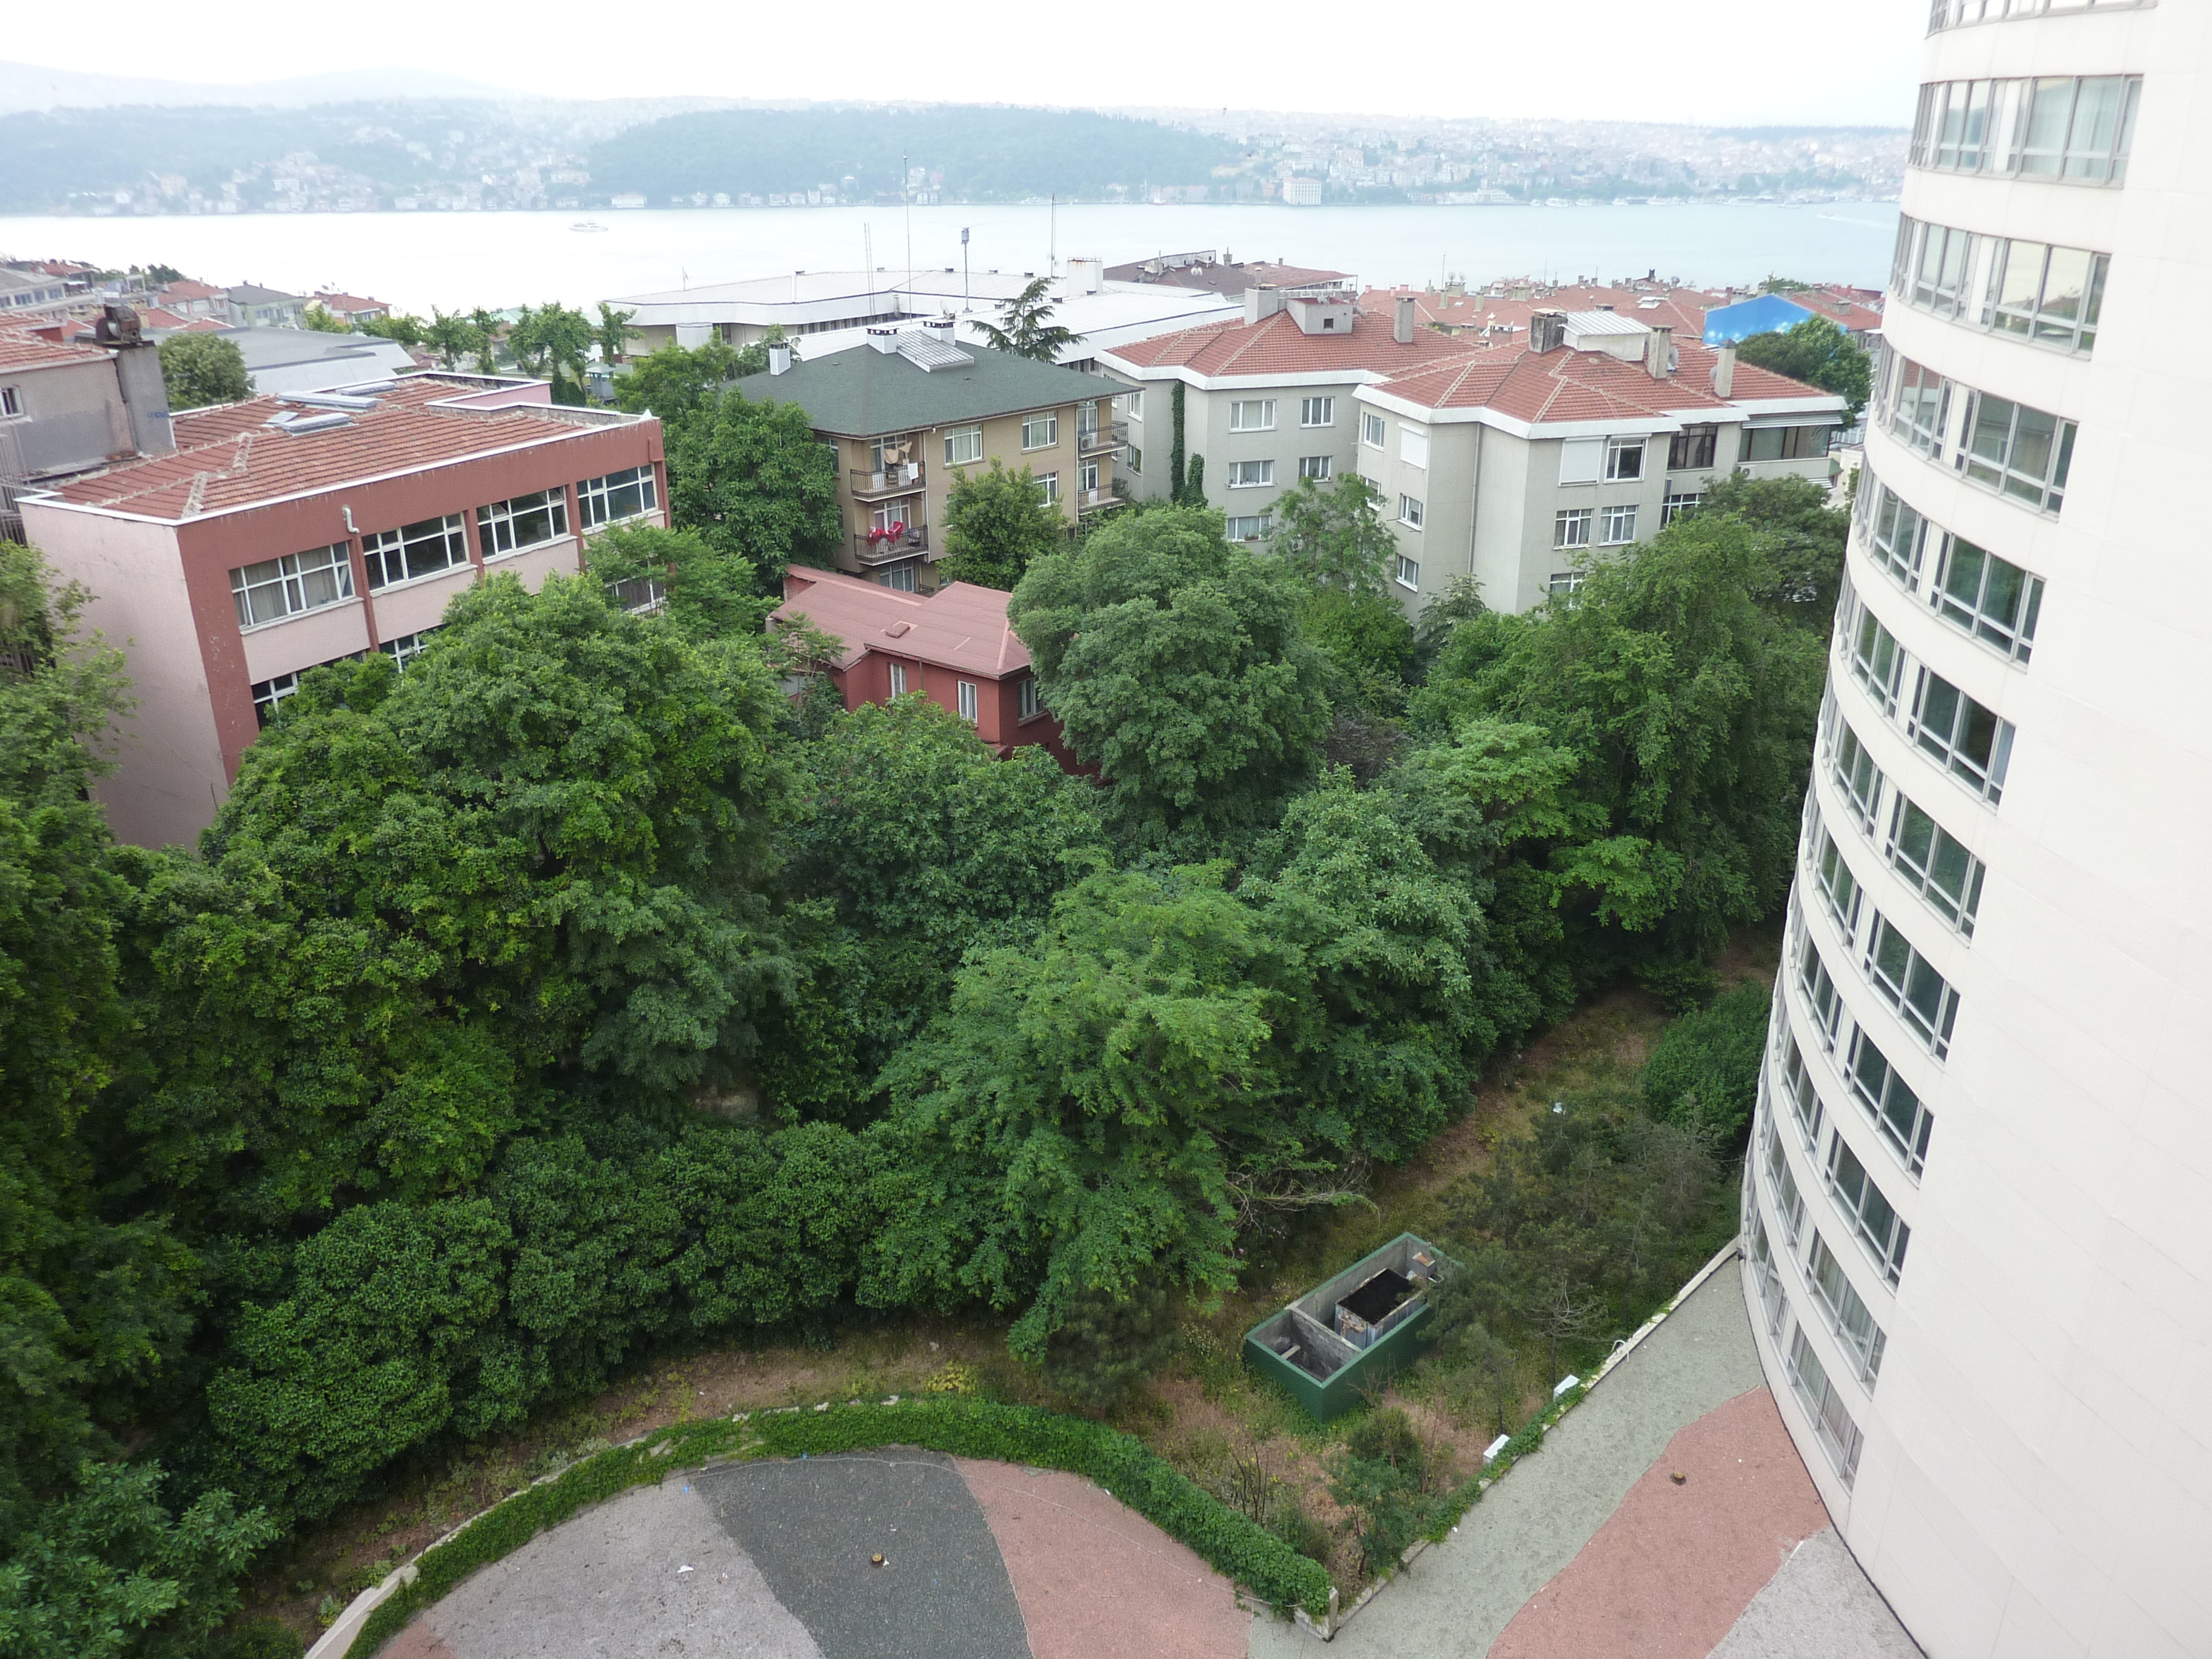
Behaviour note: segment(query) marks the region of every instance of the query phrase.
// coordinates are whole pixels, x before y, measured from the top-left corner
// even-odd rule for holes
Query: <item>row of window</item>
[[[258,627],[356,597],[348,544],[342,542],[232,569],[230,576],[239,623],[242,629]],[[463,515],[453,513],[365,536],[362,544],[368,585],[371,592],[444,572],[470,562]],[[567,491],[557,486],[474,509],[484,559],[496,559],[561,538],[568,534]],[[587,528],[596,528],[652,510],[658,502],[653,471],[650,465],[578,483],[579,512]]]
[[[305,676],[316,669],[361,659],[363,652],[348,653],[310,667],[272,677],[249,687],[258,726],[267,726],[282,703],[298,692]],[[401,673],[420,654],[438,629],[434,627],[382,642],[377,648],[392,658]]]
[[[1930,548],[1935,552],[1925,599],[1941,617],[2011,659],[2024,664],[2031,658],[2044,587],[2043,580],[1977,545],[1940,529],[1863,468],[1856,505],[1863,542],[1875,561],[1911,593],[1918,595]]]
[[[1947,1054],[1957,1011],[1957,994],[1912,944],[1893,920],[1874,908],[1864,933],[1863,964],[1867,980],[1939,1060]],[[1816,808],[1808,802],[1807,846],[1810,877],[1848,946],[1859,947],[1864,893],[1841,846],[1821,823]],[[1814,973],[1814,948],[1808,939],[1804,967],[1808,987],[1824,978],[1825,969]],[[1978,906],[1982,875],[1978,869],[1968,875]],[[1823,1006],[1824,1017],[1834,1012]]]
[[[1786,1259],[1799,1271],[1810,1300],[1843,1351],[1857,1381],[1869,1396],[1875,1391],[1887,1344],[1887,1334],[1854,1286],[1818,1227],[1804,1226],[1801,1209],[1793,1218],[1778,1206],[1778,1218],[1785,1228],[1795,1224],[1804,1237],[1786,1236],[1781,1249],[1775,1248],[1760,1206],[1753,1201],[1747,1203],[1749,1255],[1771,1332],[1785,1351],[1794,1352],[1800,1344],[1785,1341],[1784,1314],[1795,1312],[1796,1300],[1784,1287],[1782,1264]],[[1784,1180],[1789,1179],[1786,1166],[1778,1165],[1770,1140],[1769,1172],[1780,1166]],[[1849,1443],[1849,1436],[1838,1434],[1834,1450]]]
[[[1269,398],[1232,400],[1229,406],[1229,430],[1232,433],[1273,431],[1277,428],[1277,399]],[[1302,428],[1325,428],[1334,426],[1335,398],[1332,395],[1301,398],[1299,424]],[[1376,447],[1382,447],[1381,416],[1370,414],[1364,417],[1376,429],[1369,441]],[[1140,411],[1140,403],[1133,409],[1133,415]]]
[[[2106,76],[1926,82],[1921,88],[1909,158],[1913,166],[1928,168],[2112,185],[2124,183],[2142,84],[2141,76]]]
[[[1901,1077],[1874,1034],[1847,1014],[1828,967],[1800,916],[1793,960],[1797,985],[1806,999],[1807,1018],[1843,1079],[1907,1173],[1917,1178],[1925,1166],[1934,1115]],[[1826,1114],[1815,1092],[1796,1096],[1808,1148],[1816,1147]],[[1787,1037],[1792,1088],[1799,1086],[1804,1065],[1791,1036]],[[1934,988],[1938,999],[1949,997],[1939,977]],[[1870,959],[1867,976],[1873,981],[1876,973]]]
[[[1887,717],[1902,719],[1906,736],[1973,793],[1994,805],[2000,803],[2015,732],[2014,726],[1928,666],[1917,665],[1911,678],[1910,696],[1905,695],[1907,655],[1871,608],[1847,592],[1838,607],[1839,632],[1844,629],[1848,671]]]
[[[1560,509],[1555,515],[1555,549],[1583,548],[1595,545],[1622,545],[1635,541],[1638,509],[1634,503],[1595,508]],[[1662,522],[1670,520],[1684,507],[1666,514]],[[1686,498],[1692,506],[1702,496],[1693,495]],[[1683,498],[1668,497],[1670,504]]]
[[[2154,3],[2156,0],[1930,0],[1929,33],[1968,24],[2044,15],[2050,13],[2095,9],[2124,9]]]
[[[892,659],[888,665],[889,689],[894,698],[921,690],[921,675],[904,662]],[[958,678],[955,682],[957,709],[959,716],[973,724],[978,720],[980,702],[979,683]],[[1026,720],[1044,711],[1036,678],[1025,676],[1018,687],[1018,719]]]
[[[1887,784],[1854,732],[1830,699],[1823,713],[1825,760],[1859,828],[1898,875],[1948,925],[1970,939],[1973,934],[1987,866],[1901,788]],[[1818,862],[1818,821],[1808,825],[1808,845]]]
[[[1894,252],[1891,291],[1917,307],[1943,316],[2068,351],[2090,354],[2096,341],[2110,256],[2088,250],[1972,233],[1901,216]]]
[[[1948,458],[1955,470],[1978,483],[2055,517],[2062,510],[2077,431],[2075,422],[1966,387],[1885,347],[1880,355],[1878,391],[1874,403],[1896,439],[1940,464]]]

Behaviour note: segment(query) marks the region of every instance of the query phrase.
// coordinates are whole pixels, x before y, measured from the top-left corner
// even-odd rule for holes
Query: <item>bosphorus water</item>
[[[960,267],[960,229],[970,227],[973,270],[1043,270],[1049,258],[1097,257],[1114,263],[1195,248],[1346,270],[1370,284],[1432,281],[1446,272],[1479,282],[1513,276],[1613,277],[1650,271],[1707,284],[1751,284],[1771,274],[1881,288],[1887,276],[1898,214],[1894,203],[1855,202],[1815,205],[1716,204],[1507,207],[1066,204],[915,207],[910,219],[898,206],[799,209],[0,218],[0,257],[79,258],[116,268],[160,262],[217,284],[252,283],[295,292],[331,289],[370,295],[417,313],[559,301],[585,307],[607,297],[803,270],[860,269],[866,250],[886,272]]]

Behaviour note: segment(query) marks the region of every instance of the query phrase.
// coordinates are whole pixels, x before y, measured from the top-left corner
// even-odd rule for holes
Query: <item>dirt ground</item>
[[[1007,1356],[1002,1321],[912,1317],[842,1332],[823,1349],[787,1338],[665,1358],[587,1401],[544,1411],[518,1435],[462,1449],[443,1469],[416,1472],[380,1501],[358,1506],[307,1538],[258,1583],[246,1613],[278,1618],[309,1639],[351,1598],[466,1517],[566,1462],[669,1424],[764,1407],[919,1393],[933,1385],[1023,1403],[1060,1404],[1037,1376]],[[1246,1470],[1245,1487],[1295,1492],[1313,1520],[1334,1530],[1343,1516],[1328,1496],[1323,1458],[1337,1437],[1244,1373],[1240,1358],[1243,1332],[1321,1277],[1407,1230],[1420,1233],[1440,1219],[1439,1199],[1456,1182],[1492,1168],[1495,1150],[1561,1091],[1637,1076],[1666,1021],[1663,1009],[1639,990],[1624,988],[1590,1001],[1518,1054],[1494,1062],[1469,1113],[1401,1167],[1376,1172],[1367,1203],[1340,1208],[1255,1253],[1244,1287],[1213,1313],[1194,1315],[1185,1327],[1186,1355],[1117,1414],[1116,1422],[1211,1487],[1233,1466]],[[1427,1443],[1443,1485],[1472,1473],[1493,1426],[1455,1405],[1428,1371],[1397,1378],[1376,1403],[1404,1407]],[[1724,981],[1773,978],[1779,939],[1763,932],[1735,940],[1719,964]],[[1358,1582],[1357,1548],[1340,1533],[1331,1565],[1342,1585]],[[1550,1379],[1529,1376],[1528,1407],[1540,1401]]]

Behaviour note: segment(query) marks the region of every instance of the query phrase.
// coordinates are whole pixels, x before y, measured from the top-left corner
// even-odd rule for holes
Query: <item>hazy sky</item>
[[[1861,0],[1849,6],[1776,0],[1711,0],[1680,8],[1635,0],[1553,0],[1373,8],[1338,0],[1236,5],[1147,0],[955,10],[861,0],[776,3],[658,0],[635,11],[550,0],[524,9],[471,0],[386,0],[369,13],[295,9],[270,27],[163,27],[158,52],[86,60],[82,15],[58,8],[34,9],[10,27],[4,55],[24,62],[101,72],[232,84],[403,61],[502,87],[588,98],[660,94],[1255,108],[1464,116],[1613,118],[1711,124],[1909,124],[1927,0]]]

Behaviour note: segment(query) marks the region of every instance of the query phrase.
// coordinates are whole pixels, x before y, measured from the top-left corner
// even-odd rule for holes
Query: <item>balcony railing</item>
[[[894,536],[866,532],[854,532],[852,538],[854,555],[864,568],[872,568],[927,553],[929,547],[929,527],[926,525],[907,526]]]
[[[1076,503],[1079,514],[1117,506],[1121,499],[1110,489],[1103,488],[1076,491]]]
[[[849,490],[855,497],[866,498],[913,491],[926,486],[925,464],[918,461],[892,465],[880,469],[848,469]]]
[[[1078,428],[1078,448],[1080,454],[1092,454],[1126,447],[1128,440],[1128,428],[1127,422],[1112,422],[1091,428]]]

